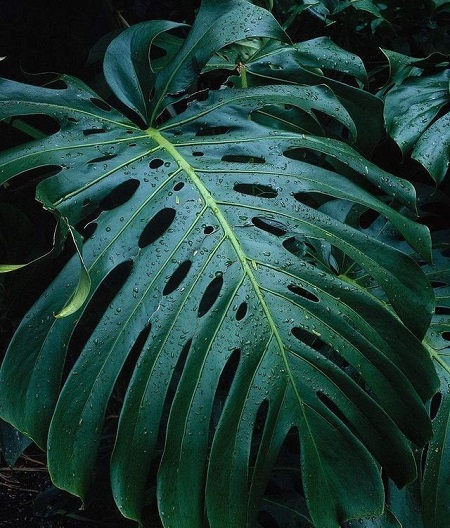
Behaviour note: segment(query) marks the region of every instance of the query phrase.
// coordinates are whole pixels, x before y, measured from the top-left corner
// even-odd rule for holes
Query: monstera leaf
[[[450,323],[449,315],[450,311],[450,265],[448,237],[449,233],[445,232],[441,243],[437,243],[434,252],[434,265],[424,268],[435,289],[436,297],[436,311],[425,340],[437,365],[437,369],[441,382],[441,389],[435,396],[432,403],[431,410],[433,420],[434,436],[427,449],[426,453],[422,486],[422,495],[424,524],[424,528],[444,528],[448,523],[448,506],[450,498],[450,490],[448,484],[450,477],[448,462],[450,451]]]
[[[394,77],[394,81],[406,77],[402,82],[395,85],[387,94],[385,101],[385,120],[388,132],[398,145],[403,154],[409,154],[423,166],[438,185],[442,182],[448,171],[450,160],[450,114],[447,108],[450,98],[450,68],[442,69],[442,65],[448,65],[448,56],[445,62],[443,55],[435,54],[423,60],[410,58],[391,52],[385,52],[391,64],[391,72]],[[441,60],[439,71],[431,75],[418,75],[423,71],[420,67],[432,63]]]
[[[205,67],[204,71],[219,69],[234,69],[238,66],[240,77],[230,77],[229,82],[242,87],[278,84],[323,84],[329,87],[352,118],[356,130],[353,136],[349,137],[348,131],[338,126],[324,128],[324,123],[317,124],[313,130],[316,134],[333,135],[342,139],[349,139],[363,154],[370,155],[384,133],[383,114],[383,105],[380,99],[354,85],[367,83],[367,73],[360,58],[336,45],[330,38],[322,37],[304,42],[280,45],[278,42],[247,39],[229,47],[214,56]],[[313,123],[311,116],[305,116],[301,109],[289,108],[266,108],[258,114],[268,115],[272,127],[299,132],[303,132],[305,125],[311,132]],[[333,124],[332,116],[328,116],[328,120]],[[353,85],[347,83],[348,79]]]
[[[157,488],[158,507],[164,527],[255,526],[261,504],[268,501],[266,487],[287,442],[296,439],[298,455],[283,470],[301,471],[299,513],[305,500],[314,526],[332,528],[347,519],[382,513],[384,499],[380,467],[401,487],[417,476],[411,441],[421,446],[431,437],[431,424],[424,405],[439,386],[429,354],[420,341],[427,331],[434,304],[433,291],[421,269],[412,258],[344,221],[330,204],[356,204],[388,219],[393,230],[426,260],[431,253],[428,230],[399,213],[390,203],[416,208],[413,186],[377,168],[344,142],[310,133],[281,130],[253,117],[265,108],[297,108],[313,119],[327,114],[354,134],[356,126],[343,106],[327,86],[272,85],[249,88],[225,88],[188,96],[197,74],[216,50],[246,36],[283,38],[281,30],[267,12],[240,0],[224,2],[205,1],[190,34],[171,61],[156,72],[147,64],[149,44],[174,25],[156,20],[128,29],[107,50],[104,71],[110,86],[136,124],[75,78],[62,77],[53,86],[39,87],[1,80],[0,117],[46,115],[60,124],[58,132],[1,154],[1,182],[35,169],[48,174],[37,187],[37,199],[60,220],[61,232],[73,238],[77,251],[26,315],[11,342],[0,372],[0,415],[47,450],[50,473],[55,484],[83,498],[89,490],[110,396],[122,387],[120,415],[111,462],[111,484],[116,503],[125,516],[141,521],[151,467],[158,463]],[[365,285],[366,275],[383,290],[388,303],[376,298]],[[288,505],[295,517],[296,503]]]

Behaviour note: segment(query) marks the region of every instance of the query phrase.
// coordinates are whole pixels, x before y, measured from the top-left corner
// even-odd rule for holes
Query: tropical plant
[[[336,527],[347,520],[383,514],[385,498],[382,475],[401,488],[417,478],[416,446],[424,446],[433,434],[426,403],[440,387],[428,346],[422,342],[434,311],[434,290],[417,260],[431,261],[431,241],[428,229],[411,218],[416,214],[415,189],[410,183],[379,168],[367,159],[381,133],[382,103],[361,88],[367,76],[357,58],[326,40],[293,45],[269,12],[243,0],[204,0],[187,38],[176,33],[182,25],[158,20],[130,27],[112,42],[105,53],[104,75],[114,96],[108,103],[81,81],[65,75],[44,87],[0,80],[0,118],[46,116],[57,124],[50,133],[0,154],[0,182],[37,176],[36,198],[56,219],[54,254],[66,238],[73,254],[21,322],[1,367],[0,416],[47,451],[50,474],[55,485],[85,499],[92,483],[98,450],[105,438],[107,408],[114,403],[120,414],[110,463],[112,494],[125,517],[144,523],[143,508],[156,482],[159,513],[164,527],[255,526],[267,516],[283,526]],[[201,90],[199,74],[223,76],[219,87]],[[367,131],[355,100],[369,102],[373,110]],[[350,76],[354,85],[324,75],[328,70]],[[380,517],[383,526],[399,526],[389,510]],[[1,271],[14,271],[24,264],[7,264]]]

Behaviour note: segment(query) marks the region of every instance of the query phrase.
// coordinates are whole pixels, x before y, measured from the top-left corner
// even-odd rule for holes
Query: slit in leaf
[[[278,222],[258,217],[253,217],[252,220],[253,225],[259,229],[260,229],[276,236],[280,236],[285,235],[287,231],[284,225]]]
[[[128,278],[132,269],[132,261],[128,260],[118,265],[108,273],[96,290],[89,302],[81,318],[76,325],[75,330],[71,337],[68,349],[68,359],[70,363],[69,368],[71,367],[98,325],[105,312]]]
[[[276,198],[278,194],[276,190],[269,186],[256,184],[234,184],[234,190],[242,194],[247,195],[264,198]]]
[[[321,402],[351,430],[353,431],[354,429],[349,421],[339,407],[335,404],[333,400],[321,391],[316,391],[317,396]]]
[[[147,323],[140,332],[132,347],[122,368],[114,388],[112,398],[116,400],[119,404],[119,408],[116,410],[116,414],[119,414],[121,405],[126,392],[129,386],[130,380],[139,358],[150,334],[152,328],[151,323]]]
[[[192,338],[189,338],[183,346],[170,379],[166,396],[163,406],[162,414],[162,418],[160,422],[159,437],[160,439],[165,440],[167,423],[168,418],[179,382],[192,344]]]
[[[252,439],[250,448],[249,463],[250,466],[254,466],[259,452],[261,441],[266,423],[269,410],[269,403],[267,400],[263,400],[259,406],[255,419],[254,426],[253,424]]]
[[[83,130],[83,135],[86,136],[97,134],[105,133],[107,131],[103,128],[90,128],[92,129],[87,129]]]
[[[442,394],[441,392],[437,392],[433,397],[430,404],[430,417],[432,421],[436,416],[439,410],[442,400]]]
[[[210,441],[213,440],[214,431],[218,424],[226,401],[235,377],[239,364],[241,356],[241,352],[239,349],[235,349],[231,354],[226,363],[220,375],[213,402],[210,423]]]
[[[450,307],[446,307],[436,306],[435,310],[435,314],[438,315],[450,315]]]
[[[245,155],[226,155],[221,158],[221,160],[225,162],[240,163],[263,164],[265,163],[265,159],[261,157],[256,157]]]
[[[301,297],[316,303],[320,301],[320,300],[316,295],[305,289],[293,283],[292,283],[288,285],[288,287],[289,291]]]
[[[39,182],[44,180],[61,172],[63,167],[54,165],[43,166],[34,168],[20,173],[8,182],[8,190],[12,191],[28,187],[32,187],[36,186]]]
[[[446,331],[441,334],[441,335],[444,340],[449,341],[450,341],[450,331]]]
[[[87,163],[89,164],[98,163],[102,162],[107,161],[117,156],[115,155],[117,154],[105,154],[105,155],[98,157],[88,161]]]
[[[58,79],[53,80],[48,83],[44,84],[45,88],[48,88],[56,90],[63,90],[68,88],[68,84],[62,79],[60,78],[56,78]]]

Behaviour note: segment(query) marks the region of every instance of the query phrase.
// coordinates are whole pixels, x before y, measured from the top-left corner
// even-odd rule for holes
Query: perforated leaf
[[[421,343],[433,311],[433,292],[419,266],[410,257],[329,214],[317,204],[335,200],[360,204],[387,218],[396,232],[428,259],[430,244],[427,229],[402,215],[388,204],[392,199],[414,209],[415,195],[412,186],[374,166],[345,143],[307,133],[279,131],[253,119],[254,113],[272,105],[296,107],[309,114],[325,111],[352,129],[352,120],[337,99],[331,110],[329,88],[279,85],[211,91],[205,101],[194,99],[174,117],[145,129],[139,128],[77,80],[63,76],[66,88],[42,88],[1,80],[0,116],[45,114],[60,123],[60,132],[2,154],[0,161],[2,182],[34,167],[50,166],[60,171],[38,184],[37,199],[84,234],[82,256],[92,284],[85,302],[77,312],[54,318],[71,298],[80,274],[80,258],[75,254],[28,313],[12,340],[0,373],[0,415],[47,448],[50,473],[56,485],[84,498],[90,485],[108,403],[120,377],[126,380],[111,467],[112,489],[119,508],[128,518],[141,519],[149,472],[162,438],[165,446],[157,477],[159,511],[165,527],[200,527],[206,515],[210,526],[254,526],[270,474],[287,439],[296,434],[299,454],[291,466],[301,470],[304,493],[312,521],[317,527],[337,528],[343,520],[381,513],[384,504],[380,465],[400,486],[415,478],[416,469],[410,440],[422,446],[432,433],[424,402],[432,396],[438,383],[430,358]],[[186,67],[185,90],[192,77],[183,47],[155,84],[159,99],[150,104],[155,113],[173,98],[160,87],[167,86],[168,73]],[[393,308],[374,297],[359,279],[366,273],[383,289]],[[137,107],[127,89],[110,82],[115,94]],[[129,71],[131,85],[139,67]],[[344,174],[332,167],[345,166]]]
[[[441,383],[440,390],[436,395],[431,407],[434,435],[428,446],[426,454],[422,487],[424,528],[444,528],[448,522],[448,506],[450,498],[450,470],[448,464],[448,459],[450,455],[450,303],[450,261],[448,253],[448,243],[442,243],[434,251],[434,266],[426,267],[427,275],[435,286],[436,300],[436,311],[425,340],[434,358]],[[448,241],[448,231],[443,238]]]

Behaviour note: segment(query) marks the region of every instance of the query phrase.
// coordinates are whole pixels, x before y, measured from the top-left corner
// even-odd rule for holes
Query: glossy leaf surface
[[[29,312],[13,338],[0,373],[5,396],[0,403],[1,415],[48,450],[49,469],[56,485],[84,498],[90,486],[108,402],[126,365],[132,370],[125,390],[111,465],[112,490],[119,508],[127,517],[140,520],[150,470],[160,435],[166,442],[158,473],[158,506],[165,527],[200,527],[206,514],[210,526],[254,526],[273,466],[286,438],[295,431],[299,439],[299,461],[307,507],[315,527],[337,528],[344,520],[382,513],[384,499],[379,464],[400,486],[416,478],[416,468],[410,441],[422,446],[431,436],[431,424],[424,406],[439,384],[428,354],[421,343],[434,307],[433,291],[420,268],[410,257],[326,211],[327,202],[355,203],[387,218],[395,230],[426,260],[430,252],[429,232],[388,205],[393,199],[414,210],[415,194],[412,185],[377,168],[344,142],[312,134],[272,128],[253,117],[267,107],[293,107],[314,118],[317,111],[333,117],[351,132],[356,129],[350,115],[327,86],[276,85],[211,91],[205,100],[194,99],[177,115],[143,130],[105,102],[79,81],[64,76],[65,88],[42,88],[1,80],[0,117],[44,113],[61,125],[57,133],[2,154],[0,161],[2,183],[37,166],[57,167],[56,173],[39,184],[36,195],[44,206],[84,233],[82,256],[92,285],[80,310],[54,318],[70,301],[80,276],[80,258],[76,253]],[[155,97],[149,107],[154,116],[189,86],[196,71],[188,37],[171,64],[155,73]],[[139,62],[117,74],[115,58],[107,53],[105,66],[112,90],[126,104],[143,114],[145,98],[135,96],[136,79],[149,86]],[[384,290],[393,310],[358,282],[365,273]],[[192,30],[194,35],[213,29],[215,8],[207,1],[202,9],[212,9]],[[131,47],[133,29],[120,35],[110,49]],[[160,22],[149,22],[145,35],[160,34]]]
[[[444,528],[448,523],[449,515],[448,506],[450,499],[450,469],[448,463],[450,455],[450,303],[450,260],[448,254],[448,244],[442,244],[440,248],[435,249],[434,254],[435,265],[427,269],[427,273],[431,281],[435,284],[436,302],[436,312],[426,337],[426,341],[431,350],[434,357],[441,382],[440,390],[434,398],[431,407],[434,435],[427,448],[422,486],[424,528]]]
[[[446,69],[434,75],[408,78],[388,92],[386,97],[385,112],[386,125],[389,133],[397,143],[404,154],[411,152],[411,156],[424,166],[436,183],[441,183],[448,171],[450,160],[450,114],[445,110],[442,116],[440,113],[450,101],[450,91],[449,87],[450,75],[450,70]]]

